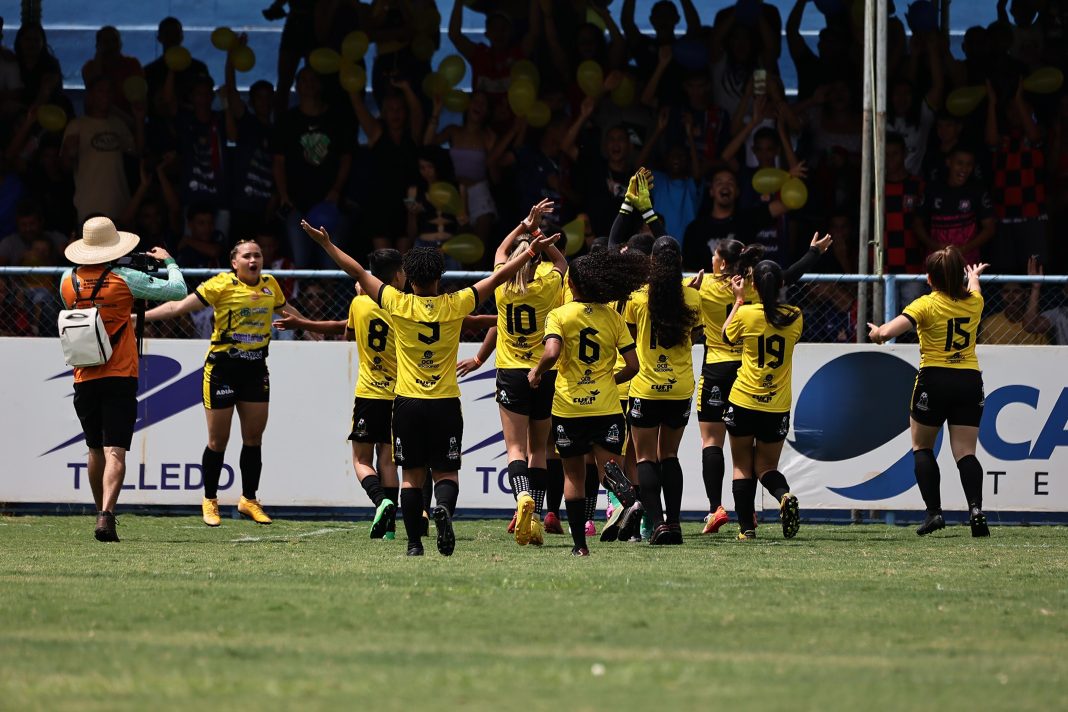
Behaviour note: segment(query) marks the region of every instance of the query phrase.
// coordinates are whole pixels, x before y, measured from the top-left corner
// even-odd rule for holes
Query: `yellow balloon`
[[[175,72],[179,72],[183,71],[189,67],[192,61],[191,53],[184,46],[174,46],[165,51],[164,60],[167,67]]]
[[[578,217],[562,226],[561,231],[567,240],[564,246],[565,255],[570,257],[578,253],[585,244],[585,231],[587,217],[581,213]]]
[[[468,94],[462,90],[452,89],[444,96],[444,106],[453,112],[462,113],[468,108],[470,101]]]
[[[579,65],[577,72],[577,80],[580,88],[585,95],[592,97],[598,96],[602,93],[604,80],[602,68],[595,60],[586,60]]]
[[[449,183],[439,181],[430,185],[427,194],[428,201],[438,210],[455,213],[459,211],[460,202],[459,198],[459,194],[455,186]]]
[[[331,48],[321,47],[312,51],[309,56],[309,63],[314,70],[321,74],[330,74],[338,71],[340,66],[340,54]]]
[[[217,27],[211,34],[210,39],[213,46],[217,49],[224,51],[228,51],[232,49],[237,39],[236,35],[230,27]]]
[[[781,169],[775,168],[763,168],[755,172],[752,181],[753,188],[761,195],[770,195],[780,190],[785,182],[790,178],[790,174]]]
[[[628,75],[624,75],[620,83],[611,93],[611,98],[614,104],[621,108],[626,108],[633,104],[636,94],[636,88],[633,79]]]
[[[808,197],[807,187],[801,179],[794,177],[790,177],[783,183],[780,194],[780,198],[783,204],[788,208],[792,210],[798,210],[806,204]]]
[[[466,74],[466,65],[463,59],[458,55],[453,54],[444,58],[439,66],[438,71],[446,80],[451,88],[460,83]]]
[[[354,62],[365,56],[369,46],[369,37],[365,32],[357,30],[350,33],[343,39],[341,53],[342,57],[352,62]]]
[[[509,104],[513,112],[518,115],[526,115],[530,110],[536,100],[536,88],[530,80],[525,78],[521,78],[511,82],[508,91],[508,98]]]
[[[1064,78],[1063,72],[1059,68],[1053,67],[1044,67],[1035,71],[1023,81],[1023,87],[1025,91],[1038,94],[1048,94],[1057,92],[1063,84]]]
[[[252,49],[247,46],[238,46],[231,51],[230,55],[230,59],[234,69],[240,72],[248,72],[255,66],[256,58]]]
[[[959,117],[969,114],[976,109],[986,96],[986,90],[985,86],[970,86],[955,90],[948,95],[946,99],[946,108],[949,113]]]
[[[349,93],[355,93],[361,91],[366,86],[366,72],[365,68],[347,60],[342,59],[339,70],[339,80],[342,87]]]
[[[529,80],[536,90],[540,84],[540,73],[536,66],[529,60],[524,59],[515,62],[512,66],[510,72],[510,78],[513,83],[522,78]]]
[[[444,97],[448,92],[450,88],[446,79],[438,72],[434,72],[427,75],[424,79],[422,85],[423,93],[428,96],[433,97]]]
[[[526,114],[526,118],[529,125],[536,128],[541,128],[547,125],[551,119],[551,108],[544,102],[539,100],[534,102]]]
[[[60,107],[54,104],[45,104],[38,107],[37,114],[37,122],[46,130],[52,132],[58,132],[63,130],[67,122],[67,116],[64,110]]]
[[[433,57],[435,50],[435,44],[433,38],[426,36],[418,36],[412,42],[411,47],[411,51],[414,57],[422,61],[428,61]]]
[[[484,253],[484,245],[475,234],[468,233],[462,233],[451,238],[441,246],[444,253],[465,264],[470,264],[479,261]]]
[[[141,75],[132,75],[125,79],[122,86],[123,93],[128,102],[134,104],[144,102],[147,96],[148,86],[146,80]]]

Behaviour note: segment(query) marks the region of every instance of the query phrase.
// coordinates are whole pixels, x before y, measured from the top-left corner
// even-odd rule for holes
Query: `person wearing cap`
[[[113,348],[112,356],[102,365],[74,369],[74,406],[82,427],[88,448],[88,475],[98,515],[95,532],[96,540],[117,542],[114,512],[126,471],[125,456],[130,447],[137,414],[138,354],[131,316],[135,300],[168,301],[181,299],[188,293],[183,277],[173,258],[161,247],[154,247],[147,255],[166,263],[167,277],[165,281],[133,269],[117,266],[115,261],[134,250],[140,239],[137,235],[117,230],[111,220],[105,217],[92,217],[84,222],[81,238],[68,245],[63,254],[76,266],[62,275],[61,298],[66,308],[88,307],[90,295],[99,281],[104,280],[92,305],[98,309]]]

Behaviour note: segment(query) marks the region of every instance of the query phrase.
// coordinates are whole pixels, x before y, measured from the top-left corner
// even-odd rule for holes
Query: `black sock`
[[[683,473],[678,457],[663,459],[660,464],[661,485],[663,490],[666,518],[668,524],[679,524],[680,520],[683,489]]]
[[[568,525],[575,547],[586,547],[585,526],[586,499],[565,500],[565,505],[568,518]]]
[[[424,484],[421,491],[422,495],[423,508],[428,514],[433,507],[433,499],[434,485],[431,472],[427,469],[425,476]]]
[[[932,449],[913,450],[915,476],[923,499],[927,509],[928,514],[937,514],[941,512],[940,488],[940,471]]]
[[[764,474],[760,481],[765,488],[774,498],[776,503],[780,503],[783,496],[789,492],[789,487],[785,476],[780,472],[776,470]]]
[[[735,510],[741,531],[747,531],[752,529],[752,524],[755,511],[755,498],[757,490],[757,483],[755,479],[733,480],[732,487],[735,503]]]
[[[663,511],[661,505],[661,470],[660,463],[649,461],[642,461],[637,463],[637,472],[642,494],[641,500],[646,513],[649,517],[654,527],[663,522]]]
[[[523,492],[530,494],[530,484],[528,474],[528,468],[526,460],[515,460],[508,463],[508,473],[509,481],[513,491],[513,498],[517,499],[519,494]]]
[[[241,472],[243,497],[250,500],[255,500],[261,477],[262,467],[262,455],[260,446],[242,445],[239,463]]]
[[[400,492],[401,505],[404,524],[409,546],[421,545],[421,539],[424,528],[423,511],[423,501],[422,490],[418,488],[403,488]]]
[[[202,465],[204,488],[204,497],[208,499],[216,499],[218,495],[218,489],[224,457],[224,453],[215,451],[205,447],[202,457]]]
[[[399,504],[399,487],[382,487],[383,491],[384,497],[394,503],[395,506]],[[388,532],[396,532],[396,508],[390,516],[387,528]]]
[[[718,507],[722,506],[722,485],[725,468],[723,449],[719,446],[709,446],[702,449],[702,475],[707,497],[709,501],[709,512],[715,512]]]
[[[961,481],[969,507],[982,509],[983,470],[975,455],[968,455],[957,461]]]
[[[546,512],[550,512],[556,514],[559,518],[559,511],[563,497],[564,481],[564,473],[561,459],[557,458],[547,460],[546,497]]]
[[[374,506],[377,508],[385,497],[385,494],[381,484],[380,478],[376,475],[367,475],[360,483]]]
[[[543,510],[546,492],[546,486],[547,472],[545,468],[529,468],[528,475],[531,489],[530,492],[535,502],[535,513],[541,515]]]
[[[458,497],[458,483],[453,480],[443,479],[434,483],[434,492],[436,501],[439,506],[443,506],[448,512],[451,518],[454,514]]]
[[[586,471],[585,494],[585,505],[586,521],[592,521],[596,518],[597,502],[600,485],[597,466],[594,464],[586,464]]]

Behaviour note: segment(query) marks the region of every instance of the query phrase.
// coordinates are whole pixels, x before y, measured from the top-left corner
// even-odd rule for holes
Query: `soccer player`
[[[456,293],[439,294],[440,281],[445,268],[442,252],[432,248],[414,248],[404,256],[404,270],[414,293],[406,294],[382,282],[330,242],[328,232],[302,221],[304,231],[393,318],[397,356],[397,378],[392,425],[395,462],[403,468],[401,503],[410,556],[423,556],[422,488],[429,468],[432,472],[437,505],[431,513],[437,529],[437,547],[440,554],[450,556],[455,548],[455,536],[451,520],[458,494],[458,472],[461,462],[463,423],[455,365],[463,321],[499,285],[507,281],[540,252],[553,243],[559,236],[534,238],[527,250],[520,252],[489,277]]]
[[[217,492],[235,406],[241,425],[242,447],[240,457],[242,493],[238,503],[238,512],[260,524],[270,524],[271,520],[256,497],[262,469],[261,444],[268,417],[270,382],[266,360],[271,336],[272,313],[279,312],[301,316],[287,301],[275,277],[262,273],[263,259],[259,245],[251,240],[241,240],[230,250],[231,271],[221,273],[203,283],[183,300],[162,305],[146,312],[145,321],[167,320],[209,307],[214,310],[214,326],[203,374],[203,401],[207,419],[208,441],[202,456],[204,491],[202,506],[203,522],[210,527],[220,526]]]
[[[950,246],[932,253],[926,258],[926,272],[932,292],[915,300],[890,322],[881,326],[868,323],[870,341],[880,344],[913,328],[918,332],[921,358],[911,402],[911,426],[915,474],[926,508],[926,519],[916,531],[921,537],[946,527],[941,508],[940,473],[933,449],[943,423],[948,421],[951,446],[969,509],[969,522],[973,538],[989,536],[989,529],[982,508],[983,469],[975,456],[977,438],[984,405],[983,384],[975,351],[976,335],[984,305],[978,278],[989,265],[985,264],[966,265],[960,249]]]
[[[748,286],[744,277],[735,276],[730,280],[735,302],[723,325],[722,338],[725,345],[742,347],[742,362],[729,395],[723,421],[730,438],[733,472],[732,486],[740,529],[739,540],[754,540],[753,518],[758,477],[779,503],[784,538],[792,538],[797,534],[800,522],[798,499],[790,492],[786,477],[778,470],[781,451],[790,426],[791,386],[793,350],[802,332],[803,320],[800,308],[779,303],[779,294],[784,285],[783,273],[778,264],[765,259],[755,266],[752,273],[752,283],[761,303],[747,304]]]
[[[530,386],[537,388],[546,373],[558,365],[558,374],[552,408],[552,423],[565,474],[565,504],[574,545],[572,551],[575,556],[588,556],[585,525],[586,454],[592,452],[599,469],[605,468],[610,458],[622,454],[626,433],[625,419],[620,409],[616,384],[630,379],[639,369],[633,340],[622,318],[611,304],[626,297],[645,282],[648,260],[642,255],[601,250],[584,256],[571,263],[567,278],[575,300],[550,311],[545,328],[545,348],[541,360],[529,373]],[[615,355],[622,352],[626,367],[614,374]],[[628,508],[635,502],[621,496],[621,502]]]
[[[697,290],[685,287],[683,283],[681,247],[670,235],[655,240],[651,254],[648,285],[631,295],[624,312],[625,321],[635,329],[639,370],[631,382],[628,415],[632,448],[635,452],[641,501],[654,529],[649,541],[652,545],[683,544],[680,517],[684,475],[678,459],[678,448],[690,414],[691,400],[694,390],[691,332],[700,325],[701,298]],[[661,508],[661,490],[665,504]]]

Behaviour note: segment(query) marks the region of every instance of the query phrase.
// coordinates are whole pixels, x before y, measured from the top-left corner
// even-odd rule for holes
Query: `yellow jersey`
[[[783,308],[799,314],[794,322],[783,329],[779,329],[766,321],[763,304],[742,305],[724,332],[729,344],[742,347],[742,362],[729,397],[730,403],[753,410],[778,413],[789,412],[791,406],[792,356],[794,348],[802,333],[803,319],[797,307],[783,305]]]
[[[510,289],[508,284],[498,286],[494,292],[498,313],[497,324],[496,365],[497,369],[529,369],[537,365],[544,351],[545,321],[549,312],[557,306],[563,286],[563,275],[555,269],[545,270],[537,269],[533,280],[527,284],[527,290],[524,295]]]
[[[262,275],[254,286],[242,282],[233,271],[218,274],[204,282],[194,291],[202,303],[214,308],[214,325],[209,353],[252,352],[267,349],[270,341],[273,313],[286,305],[286,299],[276,279],[270,275]]]
[[[636,347],[628,328],[613,306],[598,303],[570,302],[551,311],[546,321],[545,340],[558,339],[561,343],[560,357],[557,363],[558,375],[551,414],[560,417],[580,417],[620,414],[619,399],[614,378],[615,356]]]
[[[936,291],[920,297],[911,303],[903,310],[903,314],[914,326],[918,332],[920,345],[920,368],[928,366],[950,368],[978,370],[979,366],[975,351],[976,337],[984,305],[982,294],[974,293],[965,300],[954,300],[944,293]]]
[[[354,334],[358,356],[358,373],[355,395],[362,398],[386,400],[393,400],[396,382],[397,364],[395,345],[395,335],[391,316],[374,302],[370,295],[362,294],[351,300],[346,327]]]
[[[389,285],[384,285],[380,291],[378,301],[383,310],[391,315],[394,329],[397,366],[396,395],[411,398],[434,399],[460,397],[455,368],[463,319],[475,309],[478,303],[477,293],[473,286],[456,292],[437,296],[420,296],[404,293]]]
[[[634,293],[627,304],[624,315],[625,322],[636,326],[637,332],[636,346],[640,372],[630,381],[630,396],[635,398],[680,400],[691,398],[695,388],[693,370],[691,333],[686,333],[682,342],[670,348],[665,348],[657,344],[653,333],[649,310],[649,295],[647,286]],[[697,290],[683,286],[684,305],[698,313],[701,308],[701,298]]]
[[[742,349],[740,344],[734,346],[724,343],[722,336],[722,326],[732,309],[735,299],[729,280],[712,276],[705,276],[699,290],[701,301],[701,316],[705,341],[705,364],[728,362],[736,362],[742,360]],[[745,303],[759,303],[760,299],[751,282],[747,280],[745,284]]]
[[[629,399],[630,395],[630,388],[633,379],[628,380],[617,384],[618,398],[621,402]],[[611,305],[621,317],[625,312],[631,297],[624,301],[619,301]],[[617,353],[613,373],[619,373],[625,366],[625,361],[621,353]]]

